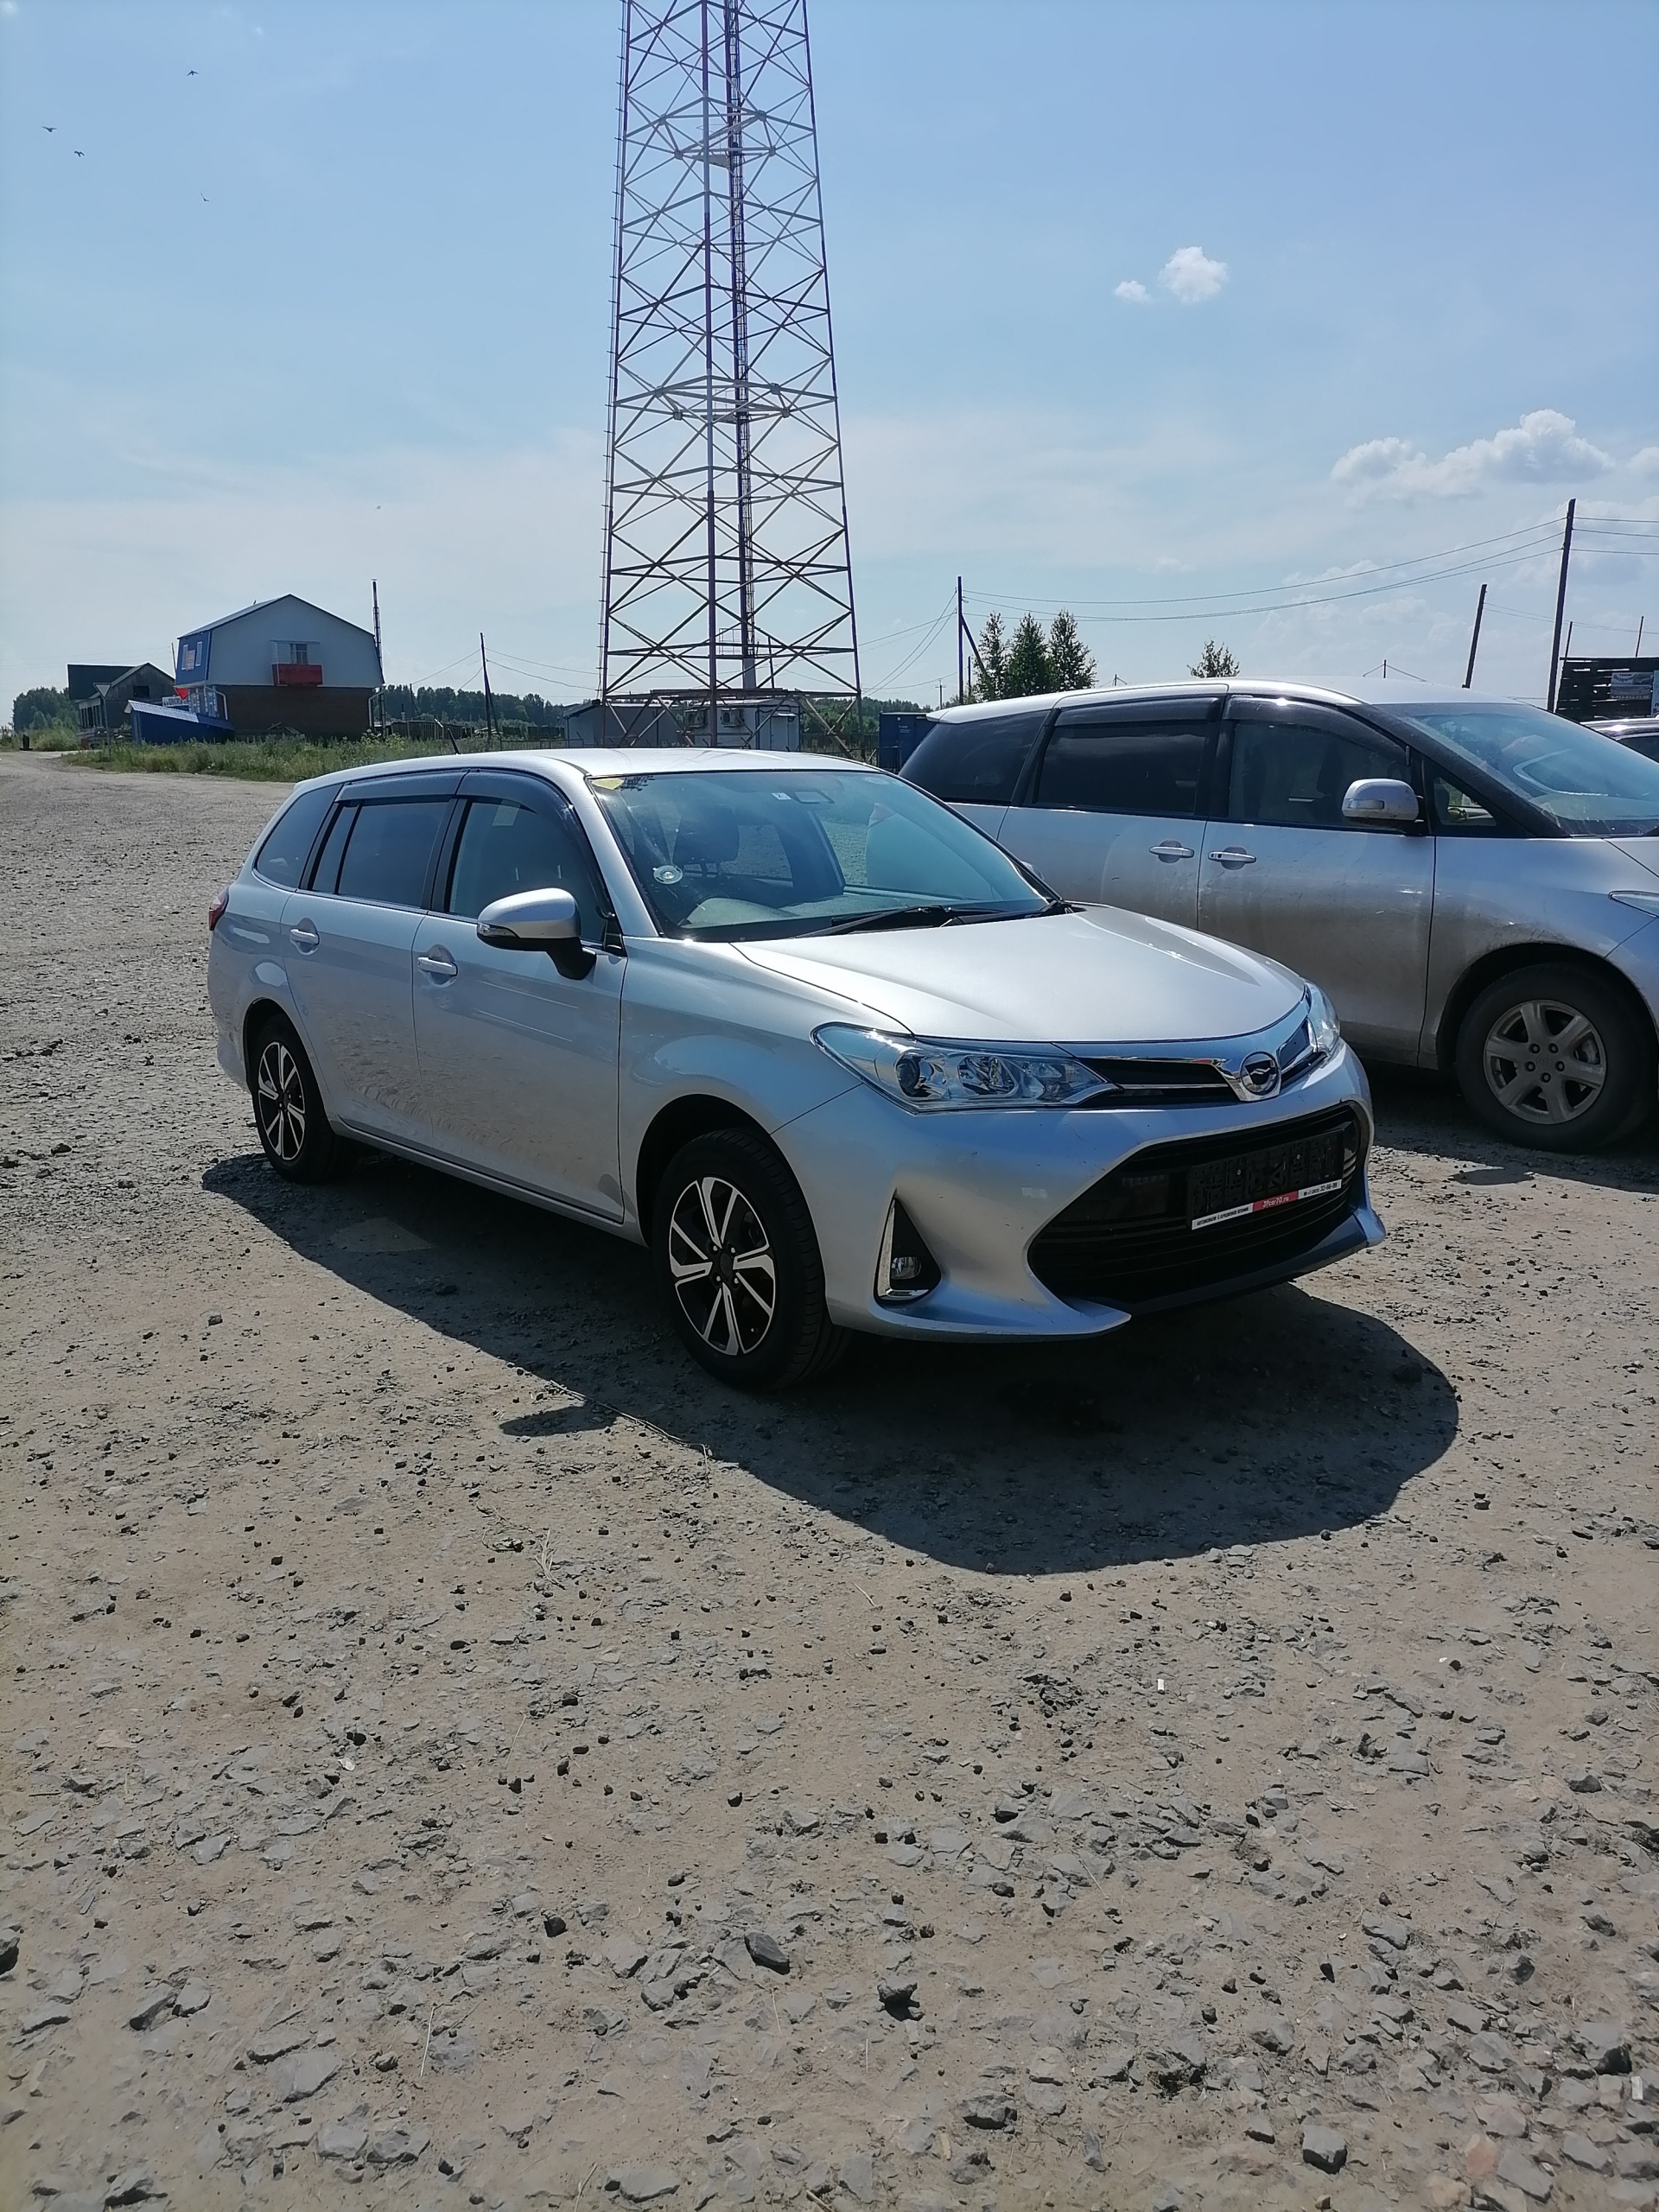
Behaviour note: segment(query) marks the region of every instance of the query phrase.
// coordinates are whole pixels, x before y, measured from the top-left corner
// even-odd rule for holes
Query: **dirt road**
[[[934,2206],[1652,2205],[1659,2196],[1659,1150],[1566,1165],[1492,1147],[1433,1085],[1386,1079],[1374,1185],[1390,1241],[1308,1284],[1133,1329],[1095,1351],[1012,1356],[863,1348],[820,1390],[778,1403],[723,1395],[677,1353],[632,1249],[419,1171],[374,1161],[329,1188],[289,1190],[264,1167],[246,1104],[215,1071],[204,991],[207,904],[276,798],[270,787],[104,774],[0,754],[0,1271],[6,1822],[1,2202],[290,2205],[791,2202]]]

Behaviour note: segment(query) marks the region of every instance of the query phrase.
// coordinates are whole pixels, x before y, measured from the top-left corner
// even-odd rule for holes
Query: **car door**
[[[999,839],[1058,893],[1082,902],[1110,904],[1192,927],[1196,923],[1205,771],[1218,726],[1219,698],[1116,706],[1109,703],[1063,708],[1047,737],[1023,802],[1011,806],[1001,824]]]
[[[421,918],[413,939],[415,1031],[431,1142],[448,1159],[613,1220],[622,1216],[617,1124],[620,998],[626,959],[606,944],[610,903],[584,833],[563,795],[542,778],[480,771],[467,777],[434,911]],[[586,974],[563,974],[544,950],[508,950],[480,942],[474,924],[486,905],[517,891],[564,887],[577,899],[583,944],[594,958]]]
[[[344,1126],[365,1134],[418,1138],[423,1118],[413,1021],[411,950],[416,925],[459,778],[412,777],[345,786],[307,887],[285,901],[281,925],[286,971],[304,1036],[313,1051],[331,1112]]]
[[[1224,747],[1226,805],[1214,808],[1204,830],[1198,920],[1205,931],[1266,954],[1318,983],[1330,996],[1351,1042],[1384,1057],[1414,1059],[1423,1019],[1434,875],[1434,839],[1421,829],[1363,828],[1344,821],[1341,809],[1349,785],[1365,778],[1421,781],[1406,748],[1344,713],[1292,701],[1235,699],[1228,714]]]

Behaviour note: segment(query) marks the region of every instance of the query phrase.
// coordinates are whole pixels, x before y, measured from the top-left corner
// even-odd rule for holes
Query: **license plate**
[[[1345,1133],[1338,1128],[1319,1136],[1202,1165],[1187,1172],[1189,1226],[1193,1232],[1339,1192],[1343,1188]]]

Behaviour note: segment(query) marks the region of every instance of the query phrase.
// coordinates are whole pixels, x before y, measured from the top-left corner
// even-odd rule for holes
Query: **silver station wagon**
[[[1358,696],[1267,682],[1233,681],[1093,692],[941,711],[904,766],[905,778],[953,804],[1068,898],[1132,909],[1256,950],[1311,978],[1330,995],[1348,1039],[1363,1055],[1453,1074],[1474,1114],[1503,1136],[1548,1149],[1590,1149],[1624,1136],[1654,1109],[1659,1008],[1659,764],[1562,718],[1504,699],[1395,683]]]
[[[213,910],[208,981],[222,1068],[251,1092],[262,1145],[277,1173],[301,1180],[329,1174],[349,1139],[424,1162],[646,1245],[683,1342],[709,1371],[737,1385],[779,1387],[824,1368],[852,1331],[969,1343],[1091,1338],[1154,1310],[1289,1279],[1381,1239],[1364,1179],[1372,1122],[1366,1083],[1321,994],[1281,965],[1157,919],[1067,905],[953,810],[900,779],[849,763],[684,751],[503,754],[346,773],[299,786]]]

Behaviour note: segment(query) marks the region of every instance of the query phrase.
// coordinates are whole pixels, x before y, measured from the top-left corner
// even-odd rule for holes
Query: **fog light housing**
[[[937,1287],[942,1276],[940,1268],[900,1200],[895,1197],[891,1204],[884,1228],[876,1272],[875,1295],[879,1303],[905,1304],[923,1297]]]

